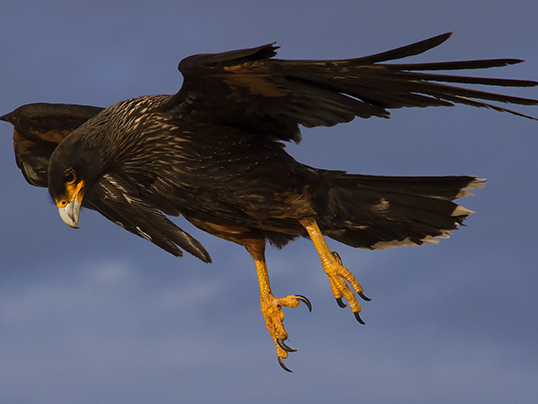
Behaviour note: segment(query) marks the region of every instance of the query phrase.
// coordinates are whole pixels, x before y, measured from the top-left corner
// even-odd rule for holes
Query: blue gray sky
[[[257,279],[251,257],[240,247],[200,232],[180,219],[178,223],[206,245],[215,262],[209,266],[191,257],[178,259],[111,224],[94,212],[82,211],[79,231],[68,228],[61,220],[45,189],[30,187],[14,163],[10,125],[1,123],[0,137],[0,402],[8,404],[179,403],[365,402],[370,403],[534,403],[538,392],[538,293],[538,201],[538,123],[505,114],[465,107],[393,111],[391,119],[358,120],[337,127],[303,130],[303,143],[287,147],[299,161],[318,167],[360,173],[394,175],[473,175],[489,178],[486,187],[461,203],[476,212],[451,238],[439,244],[370,252],[332,243],[373,300],[362,307],[366,326],[359,326],[349,311],[337,308],[313,245],[305,239],[279,250],[268,250],[268,266],[275,295],[304,294],[313,302],[312,314],[303,307],[285,310],[289,345],[299,350],[285,362],[295,373],[281,371],[259,310]],[[137,95],[177,92],[182,80],[176,66],[181,59],[192,54],[225,51],[278,41],[280,58],[349,58],[379,52],[449,31],[456,33],[446,44],[414,60],[427,61],[508,57],[527,59],[527,63],[483,74],[538,80],[537,26],[538,1],[501,1],[279,1],[43,1],[6,0],[0,14],[0,114],[30,102],[60,102],[106,106]],[[518,89],[510,94],[538,98],[538,89]],[[538,107],[518,109],[538,117]]]

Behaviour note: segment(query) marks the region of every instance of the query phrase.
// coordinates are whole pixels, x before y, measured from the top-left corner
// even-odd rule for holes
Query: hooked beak
[[[80,210],[84,193],[84,182],[81,181],[75,186],[68,188],[66,194],[60,197],[55,200],[58,207],[60,216],[67,225],[73,228],[78,228],[77,224],[79,220]]]

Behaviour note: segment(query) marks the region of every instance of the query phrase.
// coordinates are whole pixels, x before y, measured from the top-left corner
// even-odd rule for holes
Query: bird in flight
[[[118,225],[176,256],[183,256],[182,249],[209,264],[211,257],[202,244],[165,216],[182,216],[195,226],[211,234],[244,246],[253,259],[259,280],[261,309],[281,366],[289,371],[284,361],[293,350],[288,346],[282,307],[296,307],[302,302],[311,310],[310,300],[300,294],[276,298],[271,290],[265,256],[266,242],[278,248],[299,237],[310,237],[316,249],[338,306],[346,307],[346,301],[357,320],[362,323],[357,295],[368,301],[360,284],[343,264],[339,255],[327,247],[325,236],[352,247],[376,249],[436,242],[464,221],[471,211],[453,202],[486,181],[472,176],[412,177],[357,175],[315,168],[297,162],[285,150],[284,141],[301,142],[300,127],[332,126],[359,118],[389,117],[389,109],[408,107],[451,106],[457,103],[501,111],[532,119],[527,115],[500,106],[496,103],[538,105],[537,100],[461,87],[457,84],[514,87],[530,87],[538,85],[535,81],[452,75],[449,71],[501,67],[522,62],[514,58],[431,63],[398,64],[390,61],[420,54],[441,44],[452,35],[448,33],[413,44],[366,57],[344,60],[281,60],[274,58],[277,47],[271,44],[249,49],[187,57],[178,66],[185,80],[178,94],[144,96],[122,101],[105,109],[91,106],[40,103],[24,105],[0,118],[14,125],[15,161],[29,184],[48,188],[65,224],[77,228],[81,206],[95,210]]]

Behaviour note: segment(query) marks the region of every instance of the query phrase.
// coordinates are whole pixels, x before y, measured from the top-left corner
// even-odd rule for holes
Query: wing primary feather
[[[356,64],[362,64],[366,65],[413,56],[420,54],[440,45],[451,37],[454,33],[450,32],[408,45],[391,50],[368,56],[349,60]]]
[[[484,59],[480,60],[457,61],[449,62],[434,62],[410,64],[391,64],[393,63],[385,64],[386,63],[379,64],[390,68],[396,70],[458,70],[483,69],[498,67],[504,67],[517,64],[524,63],[524,60],[518,59]]]

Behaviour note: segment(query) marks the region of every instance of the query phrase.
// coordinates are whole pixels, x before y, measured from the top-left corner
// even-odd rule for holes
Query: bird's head
[[[88,197],[92,189],[106,174],[147,175],[152,165],[153,155],[147,147],[142,147],[148,137],[147,122],[140,119],[144,111],[169,100],[170,96],[151,96],[149,97],[140,97],[118,103],[104,110],[87,121],[69,135],[59,144],[51,155],[48,171],[48,190],[59,210],[60,216],[67,225],[77,228],[83,197]],[[151,144],[155,146],[155,141]]]
[[[79,129],[67,137],[54,151],[50,160],[48,176],[48,186],[49,192],[57,206],[62,220],[71,227],[77,228],[82,202],[85,195],[104,173],[104,158],[98,150],[85,144],[84,139],[84,132]]]

